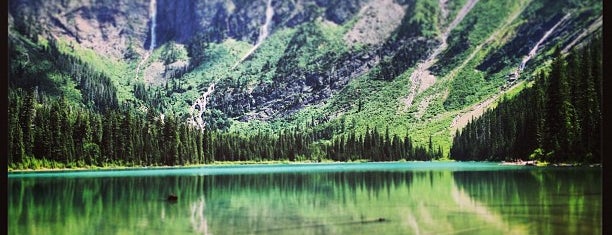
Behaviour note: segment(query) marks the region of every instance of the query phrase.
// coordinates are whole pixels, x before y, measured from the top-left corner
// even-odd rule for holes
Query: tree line
[[[335,137],[331,145],[327,146],[326,150],[327,156],[332,156],[332,160],[341,161],[366,160],[371,161],[388,161],[411,160],[425,161],[442,158],[443,154],[440,146],[436,150],[430,138],[428,147],[418,146],[413,145],[412,141],[408,135],[401,137],[396,134],[390,136],[388,126],[383,134],[378,131],[376,127],[373,129],[367,128],[363,135],[357,135],[353,129],[346,135]]]
[[[574,50],[564,57],[557,48],[549,71],[538,72],[533,87],[526,88],[513,98],[502,100],[497,108],[488,111],[479,118],[471,122],[460,132],[455,135],[450,153],[452,158],[459,160],[489,160],[534,159],[551,162],[601,162],[601,82],[603,77],[602,68],[602,39],[598,36],[582,48]]]
[[[413,145],[409,137],[401,138],[396,135],[390,138],[388,130],[383,134],[374,129],[358,135],[352,132],[348,135],[334,137],[325,131],[314,131],[298,128],[292,128],[276,132],[260,131],[250,134],[211,130],[200,130],[183,122],[180,118],[169,116],[164,117],[152,109],[145,112],[136,111],[128,105],[102,112],[71,105],[63,98],[53,98],[39,93],[33,89],[10,88],[9,93],[9,150],[8,163],[10,168],[50,168],[117,165],[122,166],[143,166],[205,164],[217,161],[289,161],[308,160],[312,161],[329,160],[341,161],[360,160],[376,161],[415,160],[427,160],[438,158],[442,155],[440,150],[434,151]]]

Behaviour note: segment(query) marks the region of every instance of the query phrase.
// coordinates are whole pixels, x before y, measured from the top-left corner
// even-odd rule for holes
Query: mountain
[[[418,146],[435,145],[448,154],[455,130],[462,128],[473,117],[480,115],[504,93],[524,89],[519,85],[531,80],[534,72],[548,66],[555,46],[567,52],[600,32],[602,23],[602,2],[594,0],[529,0],[509,1],[477,0],[344,0],[245,1],[241,0],[182,1],[157,0],[143,1],[115,0],[49,1],[35,0],[11,0],[9,4],[10,88],[35,89],[39,94],[53,98],[62,97],[72,106],[100,112],[121,108],[139,110],[143,115],[150,112],[161,118],[171,116],[182,122],[202,128],[252,135],[258,132],[286,130],[293,128],[329,131],[332,135],[319,137],[315,142],[330,143],[340,137],[365,133],[372,129],[388,129],[391,136],[410,137]]]
[[[473,120],[454,137],[451,153],[454,159],[461,160],[516,161],[516,159],[533,160],[557,163],[598,163],[602,160],[601,148],[602,98],[603,62],[603,45],[601,37],[595,37],[586,46],[572,50],[564,56],[558,48],[550,69],[538,72],[534,79],[534,83],[515,94],[504,96],[496,108],[488,110],[480,117]]]

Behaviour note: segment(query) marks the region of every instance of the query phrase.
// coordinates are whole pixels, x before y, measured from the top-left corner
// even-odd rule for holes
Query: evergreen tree
[[[602,76],[599,70],[601,66],[601,45],[597,44],[598,38],[593,43],[581,49],[572,51],[566,58],[557,51],[549,73],[541,72],[535,75],[535,85],[531,88],[526,88],[512,99],[503,99],[493,111],[487,111],[478,120],[473,120],[460,132],[455,135],[450,155],[456,160],[511,160],[517,157],[524,159],[529,157],[552,162],[598,162],[601,156],[600,149],[600,114],[601,100],[597,91]]]

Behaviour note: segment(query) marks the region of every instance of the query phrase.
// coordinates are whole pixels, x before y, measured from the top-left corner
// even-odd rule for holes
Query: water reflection
[[[9,178],[9,234],[155,234],[303,234],[452,234],[456,233],[483,234],[544,234],[577,233],[582,234],[601,233],[601,211],[600,170],[512,170],[460,172],[444,171],[345,172],[190,176],[75,178]],[[169,203],[164,200],[170,192],[180,197],[176,203]]]
[[[601,234],[601,169],[537,169],[526,171],[500,171],[482,172],[475,174],[468,172],[455,172],[453,176],[455,181],[460,189],[465,191],[472,199],[478,201],[491,210],[502,215],[505,220],[513,223],[512,226],[517,227],[519,223],[528,224],[530,233],[537,234]]]
[[[211,234],[209,231],[205,213],[204,214],[205,206],[205,201],[203,197],[201,199],[196,202],[194,202],[191,206],[191,216],[190,221],[192,225],[193,230],[198,234],[201,234],[206,235]]]

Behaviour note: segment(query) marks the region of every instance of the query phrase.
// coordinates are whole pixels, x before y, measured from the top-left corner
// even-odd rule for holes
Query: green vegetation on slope
[[[494,109],[487,112],[480,118],[473,121],[455,137],[451,151],[451,157],[460,160],[490,160],[535,159],[550,162],[601,162],[600,143],[601,107],[601,90],[600,85],[603,78],[602,69],[602,40],[598,38],[585,48],[573,51],[566,58],[557,52],[549,73],[541,72],[536,76],[534,86],[523,90],[513,98],[503,101]]]
[[[96,69],[89,63],[75,56],[63,52],[62,46],[54,41],[48,42],[40,40],[38,45],[25,38],[18,35],[9,37],[11,45],[9,53],[12,59],[10,65],[10,77],[19,79],[11,79],[9,83],[10,87],[19,87],[30,90],[34,90],[44,96],[56,98],[63,97],[70,106],[85,107],[99,111],[111,110],[117,108],[119,104],[117,97],[117,89],[110,77]]]
[[[453,69],[460,66],[477,47],[478,45],[482,43],[502,25],[507,17],[515,10],[520,8],[520,1],[499,2],[491,1],[481,1],[476,4],[472,10],[457,27],[452,31],[448,41],[449,45],[448,49],[442,54],[439,61],[434,69],[438,75],[446,75]],[[481,71],[474,70],[474,64],[476,60],[472,59],[462,70],[458,72],[451,86],[449,95],[444,104],[447,109],[452,110],[461,108],[480,100],[484,97],[493,93],[501,84],[505,75],[500,75],[487,74]],[[488,86],[491,80],[493,82],[492,86]]]
[[[389,130],[390,137],[381,142],[409,139],[413,145],[435,154],[448,155],[452,140],[448,128],[454,117],[465,109],[494,95],[506,82],[506,76],[515,69],[521,58],[552,24],[556,23],[569,8],[575,16],[544,44],[527,69],[531,71],[551,54],[551,45],[567,43],[569,37],[581,33],[567,28],[587,26],[599,14],[602,5],[594,0],[586,2],[541,0],[508,2],[480,1],[450,35],[447,49],[438,56],[438,62],[430,69],[437,77],[434,85],[417,95],[409,108],[403,102],[411,85],[409,77],[418,61],[427,58],[437,43],[436,38],[440,34],[441,12],[437,2],[423,0],[408,4],[401,24],[382,45],[362,45],[358,42],[352,47],[347,46],[343,37],[357,23],[357,16],[340,25],[318,18],[290,27],[275,24],[270,34],[256,51],[243,61],[236,64],[254,45],[229,38],[210,41],[215,35],[198,34],[184,45],[169,41],[152,51],[137,76],[134,71],[140,62],[132,42],[124,60],[112,60],[72,42],[62,39],[44,39],[22,25],[21,34],[11,31],[11,89],[22,88],[25,92],[38,87],[40,105],[61,98],[68,106],[101,115],[108,111],[121,113],[129,112],[136,117],[150,116],[156,118],[165,115],[183,124],[190,116],[190,107],[214,82],[216,90],[209,98],[203,117],[207,128],[244,141],[264,133],[274,140],[284,131],[311,137],[306,151],[295,154],[314,159],[338,159],[340,155],[331,155],[330,148],[337,148],[377,130]],[[467,1],[448,1],[446,8],[449,14],[444,24],[448,25]],[[245,151],[230,159],[258,159],[272,156]],[[188,60],[192,63],[174,71],[167,65]],[[164,73],[163,78],[150,79],[150,73]],[[342,153],[342,159],[361,158]],[[354,69],[365,73],[353,78]]]
[[[333,143],[318,144],[313,141],[334,134],[332,130],[309,131],[300,129],[291,129],[273,133],[263,132],[248,136],[238,134],[215,131],[200,131],[171,116],[159,118],[150,110],[146,115],[132,110],[113,110],[100,114],[81,108],[70,107],[64,99],[55,100],[46,99],[32,91],[28,92],[19,89],[10,91],[9,124],[9,151],[8,163],[10,168],[23,169],[55,168],[116,165],[125,166],[183,165],[208,163],[216,161],[260,161],[277,160],[300,161],[304,160],[319,161],[327,159],[338,161],[361,160],[378,161],[417,160],[429,160],[441,157],[441,152],[421,147],[414,147],[409,138],[400,139],[397,135],[390,135],[388,129],[383,134],[375,128],[364,135],[355,135],[354,131],[349,138],[335,138]],[[344,125],[339,128],[345,129]]]

